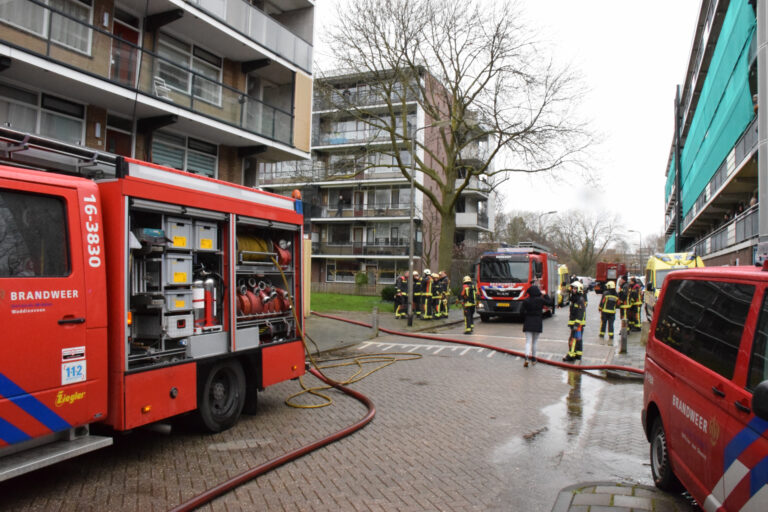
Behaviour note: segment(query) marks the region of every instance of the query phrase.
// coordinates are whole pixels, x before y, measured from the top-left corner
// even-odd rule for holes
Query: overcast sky
[[[620,214],[625,230],[638,230],[645,236],[662,233],[664,225],[664,176],[674,129],[673,106],[676,85],[683,83],[701,0],[648,0],[641,2],[606,0],[519,0],[529,24],[539,28],[539,38],[557,63],[569,65],[581,75],[588,92],[581,106],[583,118],[588,119],[601,142],[591,150],[590,167],[595,180],[589,184],[577,173],[556,176],[515,176],[502,186],[505,210],[552,211],[564,212],[572,209],[586,209],[594,212],[611,211]],[[336,0],[319,0],[316,5],[314,60],[324,61],[329,57],[323,39],[325,28],[333,23]],[[634,246],[640,241],[637,233],[627,233],[627,241]]]

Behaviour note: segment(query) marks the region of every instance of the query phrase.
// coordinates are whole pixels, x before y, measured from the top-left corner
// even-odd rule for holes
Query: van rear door
[[[104,379],[94,379],[100,372],[88,364],[98,352],[101,359],[105,350],[102,340],[90,352],[88,345],[87,290],[83,265],[88,261],[84,247],[85,224],[81,228],[80,199],[76,184],[97,188],[85,180],[0,167],[0,325],[3,331],[0,346],[0,447],[63,430],[92,421],[98,410],[105,412]],[[91,239],[95,242],[91,252],[101,252],[101,240]],[[93,212],[91,226],[101,222],[99,212]],[[69,179],[74,186],[64,186]]]

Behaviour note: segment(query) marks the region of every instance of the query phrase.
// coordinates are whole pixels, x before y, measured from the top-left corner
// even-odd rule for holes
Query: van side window
[[[9,277],[61,277],[69,275],[70,270],[65,205],[63,199],[43,195],[0,189],[0,278]]]
[[[747,386],[747,390],[753,391],[760,382],[768,379],[768,293],[767,291],[764,298],[756,330],[750,362]]]
[[[753,285],[735,283],[689,280],[674,280],[669,283],[655,333],[657,339],[694,360],[728,379],[732,379],[734,371],[743,329],[755,289]]]

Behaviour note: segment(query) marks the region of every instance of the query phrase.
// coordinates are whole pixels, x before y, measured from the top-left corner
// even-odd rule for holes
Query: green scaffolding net
[[[682,175],[681,198],[683,217],[690,211],[710,180],[754,117],[753,105],[748,81],[749,69],[749,48],[756,29],[756,19],[754,11],[747,0],[730,2],[721,30],[682,151],[681,160]],[[668,174],[665,189],[665,198],[669,199],[675,180],[676,166],[673,158]],[[666,250],[674,250],[674,235],[667,242]]]

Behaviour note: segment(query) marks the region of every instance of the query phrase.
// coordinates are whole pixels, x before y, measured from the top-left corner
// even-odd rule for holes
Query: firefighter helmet
[[[462,281],[463,283],[467,283],[471,282],[471,280],[470,276],[466,275],[467,276],[464,276]]]
[[[415,277],[418,277],[419,275],[418,271],[413,271],[412,275]]]
[[[612,281],[608,281],[605,286],[606,286],[607,289],[615,289],[615,283]]]
[[[425,269],[423,272],[424,275],[427,276],[431,275],[431,271],[429,269]]]
[[[582,283],[578,281],[573,281],[575,282],[571,283],[571,287],[577,290],[578,293],[582,293],[583,291],[583,285]]]

